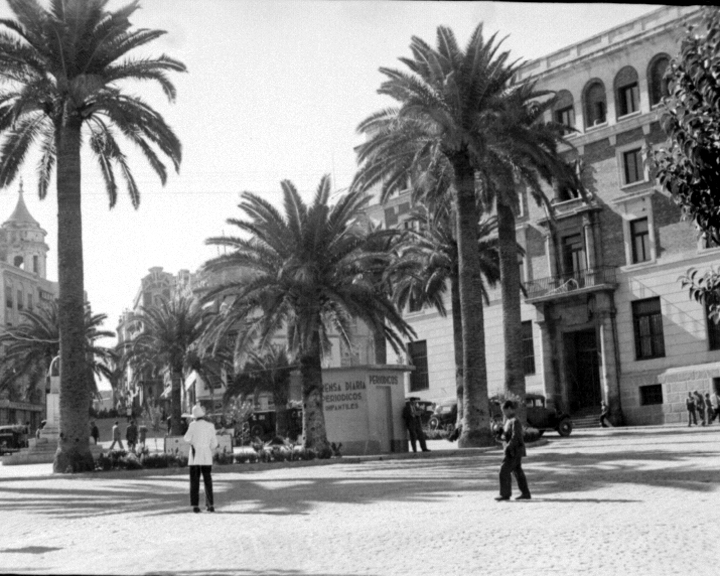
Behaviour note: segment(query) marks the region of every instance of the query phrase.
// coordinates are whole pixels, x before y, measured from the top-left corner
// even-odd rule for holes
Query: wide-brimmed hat
[[[203,408],[199,405],[195,405],[192,409],[192,414],[193,418],[197,419],[201,418],[205,416],[205,412]]]

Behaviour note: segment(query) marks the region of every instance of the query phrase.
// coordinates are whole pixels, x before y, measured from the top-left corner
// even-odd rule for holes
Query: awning
[[[170,398],[172,389],[171,385],[167,385],[164,390],[160,396],[160,398],[165,399]]]
[[[196,382],[197,381],[201,381],[199,376],[196,371],[192,371],[186,378],[184,384],[184,388],[186,391],[193,386]]]

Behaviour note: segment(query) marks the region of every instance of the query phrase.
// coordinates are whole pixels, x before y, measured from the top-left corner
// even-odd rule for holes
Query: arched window
[[[560,90],[558,93],[556,102],[553,107],[553,120],[558,123],[571,128],[575,128],[575,117],[573,101],[573,96],[568,90]]]
[[[587,86],[584,94],[585,126],[589,127],[606,122],[606,97],[604,85],[600,80],[593,80]]]
[[[18,268],[24,269],[24,260],[23,256],[19,255],[14,257],[13,265]]]
[[[634,68],[627,66],[619,71],[615,78],[615,93],[617,112],[617,117],[620,118],[629,114],[639,111],[639,96],[638,75]]]
[[[668,82],[664,77],[669,66],[670,58],[664,53],[653,58],[648,68],[648,84],[650,101],[650,105],[654,106],[660,103],[663,97],[669,95]]]

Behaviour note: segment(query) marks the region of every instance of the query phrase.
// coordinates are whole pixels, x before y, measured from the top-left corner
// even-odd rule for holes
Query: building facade
[[[720,247],[709,246],[652,177],[647,157],[668,140],[659,123],[667,87],[662,78],[671,58],[677,55],[686,24],[699,21],[698,7],[668,6],[522,66],[517,79],[536,82],[537,90],[553,90],[558,98],[546,117],[574,128],[563,154],[576,165],[587,195],[559,185],[545,191],[552,200],[553,219],[525,195],[517,219],[517,237],[525,252],[520,273],[527,293],[522,302],[524,358],[527,391],[543,393],[575,416],[597,412],[601,399],[609,403],[616,423],[658,424],[684,420],[687,391],[709,392],[720,388],[720,330],[711,322],[702,306],[689,298],[677,279],[692,267],[704,270],[720,257]],[[409,379],[407,392],[435,401],[455,395],[455,376],[451,320],[428,309],[405,314],[419,336],[408,348],[416,370]],[[486,353],[490,393],[501,392],[504,380],[502,313],[499,289],[494,289],[485,315]],[[401,227],[411,201],[402,195],[370,210],[371,218]]]
[[[27,310],[31,311],[47,302],[51,302],[58,297],[58,284],[47,279],[47,255],[49,248],[45,241],[47,233],[29,212],[23,198],[22,184],[21,183],[15,208],[7,219],[0,226],[0,330],[5,327],[16,326],[22,321],[21,313]],[[44,415],[44,386],[40,383],[29,382],[24,384],[25,394],[19,390],[6,391],[0,394],[0,425],[31,422],[33,428],[37,427]]]

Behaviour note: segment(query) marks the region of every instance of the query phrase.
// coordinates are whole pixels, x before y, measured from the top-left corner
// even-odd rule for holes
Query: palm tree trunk
[[[462,433],[458,441],[458,447],[490,446],[495,444],[489,426],[489,415],[482,293],[482,281],[480,269],[480,257],[477,245],[477,232],[479,217],[476,201],[474,172],[467,157],[459,157],[453,164],[455,175],[455,185],[453,200],[457,218],[457,232],[460,300],[462,321],[463,351],[463,392],[464,404]]]
[[[84,284],[81,201],[80,123],[78,119],[65,117],[56,128],[58,224],[59,329],[60,333],[60,439],[53,465],[54,472],[80,472],[94,469],[94,462],[89,446],[89,412],[90,392],[87,385],[86,346],[84,316]]]
[[[381,327],[377,327],[372,329],[375,361],[374,364],[383,365],[387,364],[387,349],[385,335]]]
[[[288,431],[289,427],[288,418],[289,412],[287,408],[288,399],[287,394],[276,391],[272,394],[276,412],[276,428],[275,433],[277,437],[284,438],[288,437]]]
[[[463,373],[463,347],[462,322],[459,287],[457,278],[451,279],[452,317],[452,322],[454,345],[454,349],[456,380],[457,406],[457,415],[456,426],[461,426],[463,419],[463,402],[464,398],[463,389],[464,384]]]
[[[302,384],[304,429],[305,435],[305,447],[315,450],[319,457],[328,457],[332,454],[327,438],[323,407],[323,388],[321,366],[321,351],[319,334],[315,333],[310,348],[300,358],[300,367]]]
[[[182,414],[182,398],[181,400],[183,379],[181,370],[173,370],[171,374],[171,429],[172,435],[177,436],[182,435],[182,424],[181,420]]]
[[[525,382],[523,364],[520,300],[520,285],[518,256],[515,225],[515,215],[510,207],[498,202],[497,206],[498,226],[498,237],[503,315],[503,332],[505,351],[505,375],[504,390],[520,398],[517,414],[522,422],[526,423],[525,394]]]

